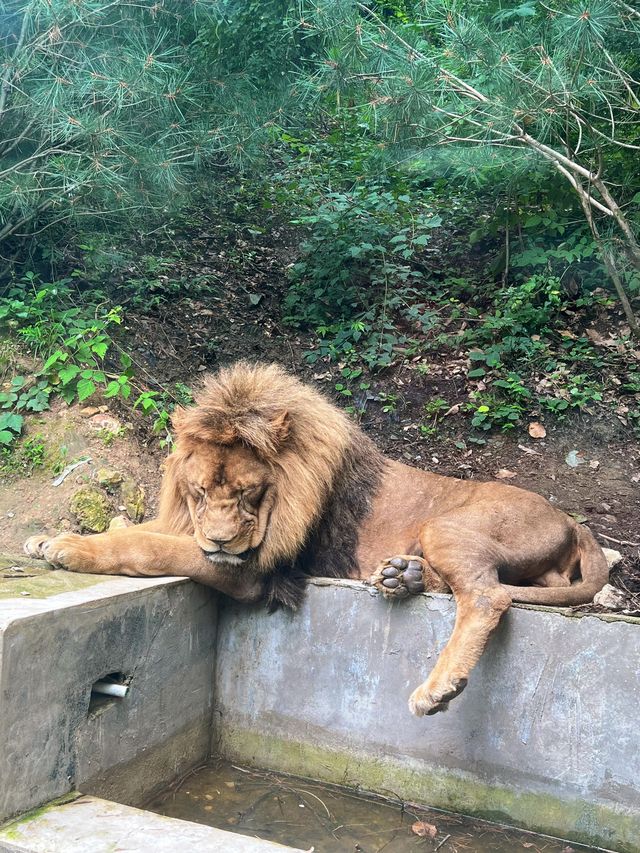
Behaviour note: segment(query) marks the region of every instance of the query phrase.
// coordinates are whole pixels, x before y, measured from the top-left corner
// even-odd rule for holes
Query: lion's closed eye
[[[240,497],[241,503],[255,508],[260,502],[266,490],[266,485],[256,485],[254,486],[249,486],[242,489]]]

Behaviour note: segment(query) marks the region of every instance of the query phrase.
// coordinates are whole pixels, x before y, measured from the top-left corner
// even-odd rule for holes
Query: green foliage
[[[433,196],[392,171],[385,173],[376,148],[361,138],[360,131],[348,124],[334,128],[327,139],[314,144],[283,134],[284,156],[304,154],[303,167],[295,157],[279,177],[271,202],[291,209],[291,223],[304,231],[299,256],[290,269],[290,285],[284,304],[285,320],[293,325],[316,328],[319,339],[317,349],[307,355],[311,362],[323,357],[354,363],[360,360],[372,369],[391,365],[396,349],[411,347],[411,337],[399,331],[393,315],[405,312],[409,319],[420,319],[417,303],[424,274],[413,261],[430,241],[433,231],[441,225],[441,217],[433,208]],[[379,171],[375,177],[364,176]]]
[[[324,324],[331,318],[347,319],[379,299],[380,293],[400,285],[406,287],[416,284],[423,275],[408,264],[418,248],[428,243],[431,230],[440,224],[440,218],[428,212],[416,211],[408,195],[397,195],[374,183],[353,187],[352,192],[332,192],[310,196],[306,201],[310,209],[292,221],[307,229],[308,237],[301,245],[302,257],[292,268],[292,284],[285,305],[293,319],[316,325]]]
[[[449,145],[449,157],[464,169],[467,184],[480,183],[493,173],[537,172],[548,177],[553,169],[574,195],[574,206],[597,245],[582,242],[556,249],[557,257],[587,256],[596,249],[635,334],[640,330],[625,290],[637,286],[640,257],[638,235],[640,188],[633,165],[638,137],[640,18],[627,4],[603,0],[587,8],[568,0],[551,9],[536,1],[508,9],[495,4],[440,0],[427,4],[408,4],[400,12],[396,5],[347,3],[337,0],[314,0],[303,7],[302,20],[324,47],[313,72],[304,81],[306,96],[328,109],[331,95],[351,105],[352,113],[399,156],[425,165],[427,149],[435,145]],[[530,217],[529,228],[542,225],[552,233],[555,219],[561,219],[562,207],[547,208],[545,217]],[[548,247],[543,244],[516,259],[525,266],[548,261]]]
[[[0,416],[0,444],[5,446],[11,444],[20,433],[23,425],[23,416],[13,412],[3,412]]]
[[[47,380],[29,381],[25,376],[14,376],[8,384],[7,390],[0,391],[0,445],[6,447],[10,445],[20,436],[24,423],[24,414],[28,412],[39,412],[48,408],[51,389]]]
[[[324,0],[248,0],[90,3],[56,0],[46,3],[0,2],[5,18],[0,152],[0,233],[25,269],[39,269],[42,276],[16,273],[0,300],[0,320],[42,363],[35,378],[23,370],[0,392],[0,444],[15,445],[25,412],[46,409],[51,394],[82,403],[97,391],[149,415],[162,442],[170,441],[170,410],[189,393],[182,387],[149,390],[136,379],[131,358],[121,350],[123,306],[139,312],[165,310],[177,299],[223,291],[218,272],[175,273],[185,253],[172,241],[179,227],[210,234],[212,200],[217,196],[215,232],[222,242],[241,222],[252,238],[284,223],[300,240],[290,267],[283,312],[286,324],[313,337],[305,358],[339,364],[342,378],[334,388],[358,416],[374,398],[384,414],[393,415],[399,403],[393,394],[370,396],[366,371],[381,371],[407,360],[455,359],[468,396],[461,404],[480,440],[490,428],[512,430],[533,413],[561,416],[629,395],[628,420],[634,421],[640,381],[626,356],[633,350],[628,330],[617,323],[612,293],[605,290],[612,255],[622,291],[640,293],[640,257],[635,236],[640,220],[640,181],[632,162],[638,137],[640,19],[609,0],[590,6],[588,15],[568,0],[550,10],[538,2],[518,3],[397,0],[372,4]],[[223,248],[228,271],[249,270],[257,255],[250,241],[235,247]],[[434,435],[451,405],[439,396],[425,408],[422,434]],[[605,324],[615,343],[598,347],[584,330]],[[151,220],[162,220],[165,242],[144,238]]]
[[[88,4],[67,0],[0,0],[2,72],[0,92],[0,241],[42,234],[48,226],[64,234],[91,221],[103,229],[149,226],[197,195],[199,187],[196,177],[210,167],[243,162],[260,152],[273,135],[273,123],[264,120],[269,113],[278,116],[288,74],[286,63],[302,51],[301,40],[285,20],[291,3],[280,1],[242,3],[231,0],[162,0],[97,0]],[[271,79],[271,89],[249,75]],[[282,90],[281,98],[274,97],[276,81]],[[55,245],[46,250],[55,255]]]
[[[70,280],[62,280],[49,285],[39,286],[36,275],[28,274],[23,281],[8,288],[5,296],[0,297],[0,324],[4,323],[14,330],[34,355],[44,360],[38,374],[37,383],[22,391],[13,402],[16,409],[25,408],[37,411],[47,407],[49,394],[54,390],[68,403],[77,400],[82,403],[99,388],[105,388],[105,396],[121,396],[126,399],[131,395],[131,361],[124,353],[120,357],[122,371],[119,376],[107,375],[104,368],[105,359],[113,345],[112,328],[121,324],[121,311],[120,307],[88,309],[79,307]],[[17,377],[13,382],[26,381],[21,377]]]

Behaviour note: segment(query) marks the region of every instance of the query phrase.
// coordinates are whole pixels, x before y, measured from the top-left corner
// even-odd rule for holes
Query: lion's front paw
[[[44,558],[43,548],[46,542],[50,540],[51,537],[46,534],[38,534],[29,537],[24,544],[23,549],[26,554],[31,557],[40,559]]]
[[[413,556],[397,556],[381,563],[369,582],[388,598],[404,598],[411,594],[418,594],[425,591],[425,584],[423,574],[426,563],[422,558]]]
[[[448,709],[449,702],[463,691],[467,684],[467,678],[450,678],[446,683],[430,685],[430,679],[424,684],[415,689],[409,700],[409,710],[416,716],[432,715]]]
[[[63,534],[52,538],[45,540],[41,547],[42,557],[54,566],[77,572],[91,572],[96,570],[94,549],[85,537],[75,534]]]

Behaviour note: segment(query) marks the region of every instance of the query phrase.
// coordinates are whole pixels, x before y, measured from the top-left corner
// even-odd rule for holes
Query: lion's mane
[[[239,363],[206,378],[193,408],[177,410],[173,418],[177,440],[164,477],[159,518],[175,532],[192,532],[188,510],[175,481],[183,461],[197,442],[229,445],[240,441],[270,465],[275,484],[276,498],[265,537],[250,568],[265,576],[265,594],[270,608],[282,604],[295,609],[303,596],[307,578],[314,576],[349,577],[355,571],[359,524],[369,511],[380,481],[384,460],[371,441],[337,408],[320,393],[274,365]]]

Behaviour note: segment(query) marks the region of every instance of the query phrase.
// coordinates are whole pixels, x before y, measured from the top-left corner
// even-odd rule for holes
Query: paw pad
[[[411,594],[418,594],[426,590],[423,575],[423,565],[420,559],[408,557],[394,557],[381,565],[371,579],[371,583],[387,597],[394,598],[404,598]]]

